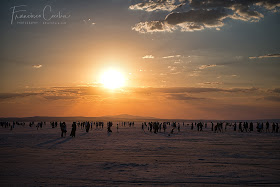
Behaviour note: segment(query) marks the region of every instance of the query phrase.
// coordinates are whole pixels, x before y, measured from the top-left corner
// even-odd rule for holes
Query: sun
[[[106,88],[111,89],[115,89],[123,87],[125,84],[125,79],[123,75],[120,71],[112,69],[105,71],[101,76],[100,81],[103,85]]]

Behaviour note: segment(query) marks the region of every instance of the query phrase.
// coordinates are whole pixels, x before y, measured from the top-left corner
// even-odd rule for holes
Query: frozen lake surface
[[[234,132],[231,128],[223,133],[213,133],[209,127],[201,132],[191,130],[189,126],[181,127],[181,132],[176,131],[170,135],[163,132],[156,134],[147,131],[143,132],[140,124],[130,127],[119,126],[118,134],[114,123],[112,133],[108,134],[106,128],[97,130],[94,126],[87,134],[84,129],[77,127],[76,138],[70,138],[71,124],[67,124],[67,138],[60,138],[60,127],[53,128],[47,123],[42,129],[28,126],[17,126],[12,130],[0,127],[0,176],[1,186],[19,185],[34,186],[51,186],[55,185],[66,186],[120,186],[143,185],[147,186],[154,185],[188,185],[199,186],[204,185],[208,186],[219,185],[223,186],[242,185],[270,185],[280,186],[280,133],[257,133],[254,127],[254,132],[250,133]],[[168,126],[167,133],[172,129]]]

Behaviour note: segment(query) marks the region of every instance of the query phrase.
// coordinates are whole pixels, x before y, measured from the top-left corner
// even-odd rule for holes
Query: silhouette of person
[[[108,133],[112,132],[111,128],[113,124],[111,123],[113,122],[108,122],[107,127],[107,131]]]
[[[71,137],[75,137],[76,130],[77,126],[76,128],[76,122],[73,122],[72,127],[71,134],[70,135]]]
[[[266,132],[269,132],[269,122],[266,122]]]
[[[250,132],[254,131],[253,130],[253,124],[254,123],[250,122]]]
[[[276,125],[273,121],[272,128],[272,133],[275,133],[276,131]]]
[[[67,133],[66,126],[65,122],[61,122],[63,123],[60,123],[61,131],[61,136],[62,138],[64,134],[66,137],[66,131]]]
[[[90,123],[88,122],[86,122],[86,131],[88,134],[90,127]]]

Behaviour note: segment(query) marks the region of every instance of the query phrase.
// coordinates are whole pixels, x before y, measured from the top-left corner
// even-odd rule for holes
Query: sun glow
[[[111,69],[106,71],[101,75],[100,83],[101,82],[105,88],[111,89],[115,89],[123,87],[125,84],[125,79],[122,73],[121,72],[116,70]]]

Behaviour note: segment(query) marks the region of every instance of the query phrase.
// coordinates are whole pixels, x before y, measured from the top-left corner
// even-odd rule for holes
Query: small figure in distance
[[[64,134],[66,137],[66,132],[67,132],[66,128],[66,124],[67,123],[64,122],[60,123],[61,131],[61,137],[64,137]]]
[[[88,122],[86,122],[86,131],[88,134],[90,127],[90,123]]]
[[[108,122],[107,127],[107,132],[110,133],[112,132],[111,128],[113,124],[112,122]]]
[[[70,135],[71,137],[75,137],[76,129],[76,122],[73,122],[72,127],[71,134]]]

